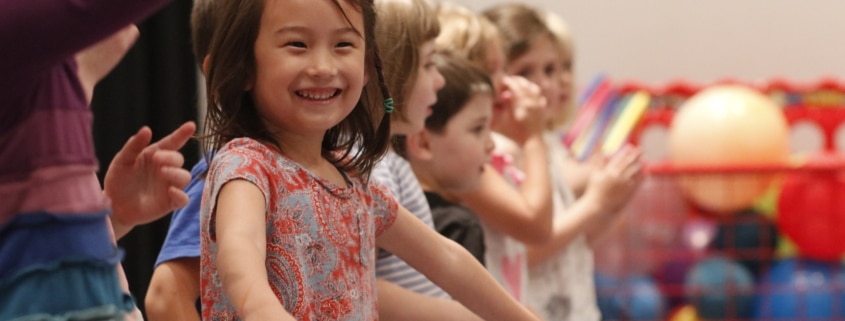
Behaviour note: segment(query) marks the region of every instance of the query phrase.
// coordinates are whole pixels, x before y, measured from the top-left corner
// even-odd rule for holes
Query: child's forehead
[[[292,24],[315,23],[320,25],[325,24],[339,23],[351,26],[356,28],[363,24],[363,17],[359,1],[339,0],[266,0],[262,14],[262,22],[269,22],[273,24]]]

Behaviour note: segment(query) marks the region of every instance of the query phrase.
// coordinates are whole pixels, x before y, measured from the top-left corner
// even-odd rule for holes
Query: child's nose
[[[488,155],[492,154],[493,151],[495,147],[495,143],[491,135],[488,134],[485,143],[485,151]]]
[[[335,76],[337,74],[337,70],[334,57],[329,53],[322,52],[316,51],[318,52],[314,52],[310,60],[310,65],[307,70],[308,74],[313,77],[319,77],[319,78]]]
[[[435,90],[439,91],[441,89],[445,86],[445,79],[439,71],[440,70],[435,69],[435,87],[434,85]]]

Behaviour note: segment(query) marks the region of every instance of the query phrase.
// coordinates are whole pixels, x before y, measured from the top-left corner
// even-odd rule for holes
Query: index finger
[[[152,145],[160,149],[171,150],[177,150],[183,147],[196,131],[196,124],[192,121],[188,121],[175,130],[170,134],[160,140]]]

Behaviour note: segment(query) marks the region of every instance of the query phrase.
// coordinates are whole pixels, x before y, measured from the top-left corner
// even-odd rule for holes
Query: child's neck
[[[303,141],[291,140],[285,141],[278,141],[279,148],[281,148],[281,152],[288,158],[301,166],[316,176],[329,181],[338,186],[347,186],[346,179],[334,165],[327,159],[323,155],[323,150],[321,144],[308,143]]]
[[[277,137],[276,139],[281,152],[285,156],[310,171],[315,172],[329,162],[324,157],[321,144],[322,139],[317,143],[309,142],[305,139],[288,137],[284,138]]]
[[[426,192],[437,194],[445,199],[450,201],[455,202],[456,198],[449,193],[447,189],[444,188],[438,184],[437,179],[430,175],[427,170],[418,170],[421,168],[412,166],[412,169],[422,189]]]

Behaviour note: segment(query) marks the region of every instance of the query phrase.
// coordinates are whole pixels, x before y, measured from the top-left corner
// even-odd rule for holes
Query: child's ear
[[[210,55],[206,55],[203,59],[201,66],[201,70],[203,74],[203,75],[207,76],[208,74],[208,70],[210,62]]]
[[[368,84],[369,82],[369,73],[367,68],[365,68],[364,73],[364,84]]]
[[[431,147],[430,133],[426,130],[419,131],[420,132],[406,136],[406,145],[408,156],[417,159],[427,161],[431,160],[434,156]]]

